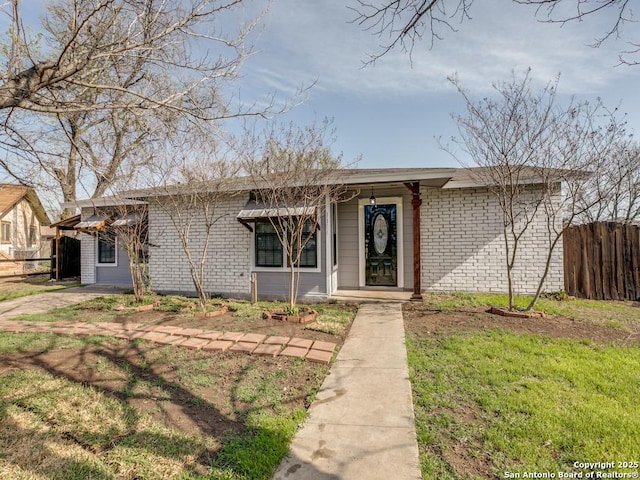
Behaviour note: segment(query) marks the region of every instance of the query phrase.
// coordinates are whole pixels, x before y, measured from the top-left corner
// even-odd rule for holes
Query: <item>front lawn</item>
[[[3,301],[26,296],[69,288],[71,286],[78,286],[77,282],[68,282],[56,283],[50,282],[50,276],[48,272],[41,275],[36,275],[25,277],[12,277],[0,278],[0,302]]]
[[[288,450],[289,443],[330,367],[289,357],[268,357],[211,351],[199,351],[138,340],[132,342],[108,337],[78,337],[30,333],[0,333],[0,478],[25,479],[268,479]],[[326,332],[325,326],[292,324],[261,319],[261,312],[267,305],[252,306],[241,302],[229,303],[233,308],[223,316],[203,319],[194,317],[187,301],[177,298],[167,299],[162,310],[138,313],[112,310],[116,303],[129,301],[128,297],[116,296],[62,309],[40,316],[28,316],[28,320],[104,321],[128,323],[171,325],[275,335],[279,334],[332,341],[341,345],[347,327],[354,316],[354,307],[324,306],[321,315],[338,334]]]
[[[580,301],[575,305],[563,301],[551,305],[564,310],[613,312],[619,316],[620,325],[608,326],[596,318],[588,319],[561,317],[528,320],[496,318],[475,305],[485,300],[467,297],[462,305],[451,306],[451,298],[446,299],[447,305],[435,309],[438,298],[433,295],[424,307],[408,308],[405,317],[410,372],[413,389],[421,467],[424,479],[528,478],[561,478],[558,472],[581,473],[586,476],[588,470],[575,467],[575,462],[614,462],[615,468],[596,468],[600,473],[622,472],[638,474],[638,468],[618,468],[617,462],[636,462],[640,457],[640,376],[640,340],[630,330],[637,331],[638,307],[631,304],[603,305]],[[553,472],[555,477],[525,477],[524,473],[535,474]]]

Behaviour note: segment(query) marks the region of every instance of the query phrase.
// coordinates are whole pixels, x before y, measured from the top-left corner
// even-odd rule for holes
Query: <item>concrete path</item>
[[[0,319],[6,319],[22,315],[30,314],[43,313],[54,308],[58,308],[78,303],[95,298],[110,294],[122,293],[124,290],[116,288],[110,287],[91,285],[93,286],[69,288],[58,291],[42,293],[0,302]]]
[[[308,419],[295,436],[289,453],[275,473],[274,480],[319,480],[323,479],[356,480],[421,479],[410,384],[409,380],[401,304],[365,304],[360,307],[347,338],[309,411]]]

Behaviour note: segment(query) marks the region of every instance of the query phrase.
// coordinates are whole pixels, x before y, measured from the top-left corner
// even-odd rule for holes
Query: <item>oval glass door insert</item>
[[[388,240],[388,225],[387,221],[385,217],[382,213],[378,213],[374,220],[373,226],[374,248],[377,254],[380,255],[384,254],[387,246]]]

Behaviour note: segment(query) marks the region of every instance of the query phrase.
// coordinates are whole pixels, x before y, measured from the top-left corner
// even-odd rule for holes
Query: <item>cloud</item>
[[[411,62],[408,54],[397,50],[391,51],[372,66],[362,67],[368,53],[379,52],[383,40],[363,30],[357,24],[349,23],[356,15],[344,5],[351,0],[325,0],[321,2],[300,2],[296,0],[278,0],[266,18],[266,26],[258,48],[262,50],[248,66],[248,77],[252,77],[254,88],[259,89],[261,85],[283,92],[293,92],[302,85],[318,81],[313,90],[336,94],[372,97],[383,95],[388,96],[436,95],[452,90],[445,77],[455,73],[466,88],[479,93],[490,91],[492,82],[508,78],[512,70],[523,71],[531,66],[533,79],[545,84],[561,72],[561,89],[584,92],[597,91],[632,74],[627,70],[613,68],[622,45],[613,42],[598,49],[587,47],[607,27],[600,21],[569,23],[562,28],[555,24],[544,24],[536,21],[531,9],[500,0],[473,4],[471,11],[473,18],[462,23],[456,32],[446,32],[444,40],[436,42],[431,50],[427,39],[415,47]]]

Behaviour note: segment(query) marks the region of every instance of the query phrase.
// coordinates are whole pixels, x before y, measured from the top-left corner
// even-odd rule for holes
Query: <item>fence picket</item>
[[[563,241],[565,277],[565,289],[570,295],[585,298],[608,300],[640,300],[640,225],[598,222],[591,224],[572,226],[565,231]]]

